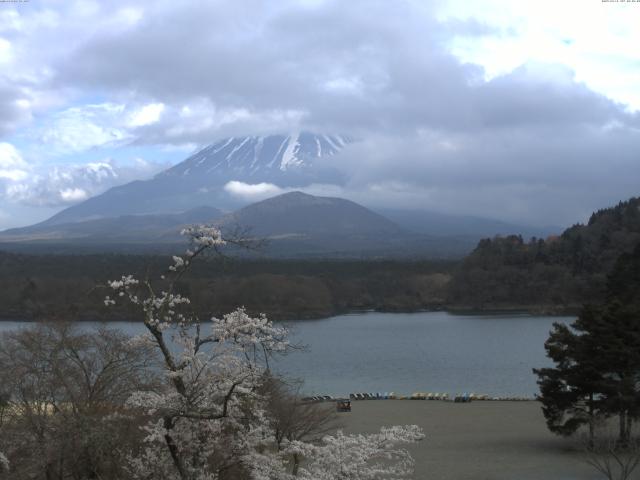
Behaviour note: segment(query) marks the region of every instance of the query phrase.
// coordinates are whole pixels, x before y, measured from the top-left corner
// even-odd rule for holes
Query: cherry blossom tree
[[[379,433],[366,435],[362,434],[345,435],[340,431],[334,436],[325,436],[320,444],[315,444],[300,442],[292,442],[289,446],[290,451],[301,454],[308,461],[298,470],[298,477],[304,480],[330,480],[369,479],[373,480],[397,478],[405,478],[413,473],[414,461],[408,451],[398,447],[399,444],[416,442],[423,439],[424,435],[419,427],[413,426],[397,426],[381,429]]]
[[[148,417],[144,450],[141,454],[129,456],[129,466],[132,477],[140,479],[221,480],[228,478],[252,478],[258,480],[301,478],[360,478],[365,479],[398,478],[411,472],[412,460],[406,451],[392,448],[396,443],[420,440],[422,434],[415,426],[384,429],[378,434],[350,436],[339,433],[335,436],[327,436],[318,444],[293,441],[283,446],[276,444],[268,407],[268,400],[260,388],[269,376],[269,358],[290,348],[286,329],[276,326],[263,315],[252,318],[242,307],[222,317],[202,321],[191,307],[190,300],[176,291],[178,282],[188,271],[195,260],[210,251],[219,253],[226,244],[243,242],[223,238],[220,230],[209,226],[194,226],[181,232],[190,239],[190,247],[183,256],[174,256],[168,271],[155,282],[126,275],[108,284],[112,292],[103,300],[107,306],[120,301],[128,302],[139,311],[148,332],[135,340],[153,345],[159,350],[164,366],[165,388],[155,392],[139,392],[128,400],[129,407],[142,409]],[[294,472],[291,465],[292,455],[303,459],[304,467]],[[357,477],[347,477],[345,472],[357,472]]]

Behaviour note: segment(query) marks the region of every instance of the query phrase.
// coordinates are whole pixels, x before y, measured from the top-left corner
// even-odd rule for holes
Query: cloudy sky
[[[368,203],[419,206],[435,211],[488,216],[521,223],[567,225],[583,219],[593,210],[640,193],[640,3],[595,0],[507,1],[490,0],[414,1],[392,0],[206,1],[109,1],[32,0],[0,3],[0,228],[30,224],[112,186],[152,175],[183,159],[196,148],[226,136],[306,130],[348,134],[362,140],[338,159],[350,181],[337,192]]]

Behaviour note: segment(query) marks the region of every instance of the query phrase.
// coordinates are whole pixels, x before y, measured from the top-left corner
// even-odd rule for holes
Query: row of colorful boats
[[[349,393],[349,400],[383,400],[387,399],[408,400],[428,400],[451,401],[457,403],[467,403],[473,401],[530,401],[535,399],[531,397],[507,396],[490,396],[485,394],[467,393],[458,394],[451,396],[447,393],[415,392],[408,396],[396,394],[395,392],[378,392],[374,393]],[[328,401],[335,401],[339,399],[327,395],[306,397],[301,400],[306,401],[317,402]]]

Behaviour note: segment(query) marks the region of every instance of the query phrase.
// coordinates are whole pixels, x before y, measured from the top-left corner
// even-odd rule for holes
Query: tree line
[[[482,240],[474,251],[455,269],[448,291],[448,304],[455,306],[480,310],[507,308],[522,308],[552,313],[578,312],[583,303],[596,300],[601,301],[605,299],[607,277],[620,255],[631,252],[640,241],[640,198],[632,198],[613,207],[594,212],[586,225],[577,224],[566,230],[560,235],[542,239],[533,238],[527,241],[516,235]]]
[[[210,257],[195,265],[191,274],[180,281],[177,287],[183,293],[192,297],[203,313],[222,314],[242,304],[251,314],[264,313],[275,319],[321,318],[348,311],[367,310],[402,311],[442,308],[446,298],[446,287],[454,263],[449,261],[403,261],[387,260],[371,261],[236,259]],[[161,274],[168,257],[133,255],[31,255],[0,252],[0,318],[25,319],[111,320],[136,319],[134,313],[124,306],[106,310],[100,301],[101,292],[94,287],[126,270],[140,276]]]

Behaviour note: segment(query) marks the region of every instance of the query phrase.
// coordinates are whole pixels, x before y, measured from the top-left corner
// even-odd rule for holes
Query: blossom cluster
[[[182,295],[164,291],[159,294],[155,294],[150,288],[147,288],[147,297],[142,299],[136,287],[140,286],[140,282],[131,275],[127,275],[118,280],[108,282],[108,286],[115,291],[118,297],[125,298],[134,305],[140,305],[144,313],[145,323],[161,329],[167,329],[172,323],[183,324],[188,323],[188,317],[183,313],[176,310],[181,306],[190,304],[190,300]],[[116,300],[107,295],[103,301],[106,306],[116,305]]]
[[[181,232],[182,235],[190,237],[192,243],[199,246],[209,247],[219,245],[221,246],[226,244],[226,240],[224,240],[221,231],[217,228],[213,226],[201,225],[186,227]]]
[[[140,282],[131,275],[123,275],[120,280],[111,281],[107,283],[113,290],[125,289],[132,286],[138,285]]]
[[[252,317],[247,314],[244,308],[239,308],[233,312],[224,315],[222,319],[212,318],[212,328],[213,336],[220,342],[231,340],[244,347],[254,346],[259,344],[264,346],[273,351],[283,351],[289,346],[289,342],[286,340],[288,333],[287,329],[283,327],[276,327],[264,314],[257,317]]]
[[[358,434],[346,435],[340,431],[335,435],[324,436],[320,444],[295,441],[288,444],[288,451],[303,456],[306,460],[299,472],[298,478],[305,480],[334,480],[344,478],[365,479],[402,478],[409,476],[413,473],[414,462],[408,451],[403,448],[398,448],[398,444],[418,442],[424,438],[422,430],[416,425],[384,427],[377,434]]]
[[[10,465],[10,464],[7,458],[3,452],[0,452],[0,472],[7,471],[9,471]]]

